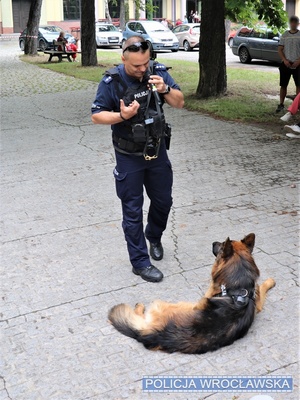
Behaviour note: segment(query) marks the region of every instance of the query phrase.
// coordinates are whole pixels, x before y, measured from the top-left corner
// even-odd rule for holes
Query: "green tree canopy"
[[[225,0],[225,17],[232,21],[244,23],[250,25],[257,22],[258,20],[263,21],[270,27],[275,29],[282,30],[286,28],[287,22],[287,13],[283,8],[283,4],[282,0]]]

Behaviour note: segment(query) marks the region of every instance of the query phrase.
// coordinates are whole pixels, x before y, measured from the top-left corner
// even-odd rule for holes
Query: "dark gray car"
[[[281,61],[278,52],[278,46],[280,37],[280,33],[275,33],[270,29],[266,27],[261,27],[253,29],[245,27],[241,27],[233,39],[232,50],[233,54],[239,56],[241,63],[250,63],[252,59],[257,59],[271,61],[280,63]]]

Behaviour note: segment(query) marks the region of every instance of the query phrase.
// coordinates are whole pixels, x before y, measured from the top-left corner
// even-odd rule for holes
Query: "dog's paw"
[[[135,306],[135,308],[144,307],[145,307],[143,303],[136,303]]]
[[[142,303],[138,303],[135,305],[135,309],[134,310],[136,314],[140,315],[144,313],[145,309],[145,305]]]

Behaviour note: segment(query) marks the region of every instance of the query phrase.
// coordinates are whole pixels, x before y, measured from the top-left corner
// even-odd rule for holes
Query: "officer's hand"
[[[155,85],[159,93],[164,93],[166,90],[166,85],[162,77],[157,75],[151,75],[149,80],[149,84]]]
[[[135,100],[127,106],[125,106],[124,102],[121,98],[120,100],[120,111],[124,119],[129,119],[136,115],[140,106],[140,104]]]

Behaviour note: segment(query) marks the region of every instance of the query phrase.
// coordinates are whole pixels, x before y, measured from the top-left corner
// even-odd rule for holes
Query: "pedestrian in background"
[[[167,20],[167,27],[171,30],[173,30],[174,26],[171,20]]]
[[[198,23],[199,21],[199,16],[197,11],[195,11],[195,14],[193,16],[193,21],[194,23]]]
[[[280,74],[280,103],[276,110],[277,113],[284,110],[284,102],[287,92],[287,88],[292,75],[296,86],[296,94],[300,93],[300,31],[298,30],[299,22],[299,18],[296,16],[292,16],[289,21],[290,29],[285,32],[281,37],[279,43],[278,52],[281,59],[282,63],[279,68]]]
[[[73,52],[72,55],[71,54],[73,61],[73,62],[77,62],[76,57],[77,57],[77,53],[74,53],[75,52],[77,52],[77,41],[76,39],[76,44],[72,43],[68,43],[67,41],[66,46],[66,50],[72,52]]]
[[[283,116],[280,119],[285,122],[288,122],[292,116],[293,115],[297,114],[300,108],[300,93],[298,93],[298,94],[293,101],[293,102],[288,108],[288,112]],[[300,133],[300,131],[297,132]]]
[[[193,23],[193,20],[194,12],[192,9],[189,15],[188,20],[189,23]]]
[[[57,49],[59,50],[57,51],[64,51],[64,47],[68,42],[66,38],[65,37],[65,32],[63,31],[61,31],[58,38],[57,37],[57,42],[60,42],[64,45],[59,45]]]
[[[292,104],[288,107],[288,112],[283,116],[280,119],[285,122],[289,121],[292,116],[297,114],[300,108],[300,93],[298,93]],[[286,135],[291,138],[296,138],[300,139],[300,123],[296,123],[298,124],[289,125],[285,125],[284,127],[284,131],[287,132]]]
[[[168,22],[166,18],[163,18],[161,22],[163,26],[164,25],[166,27],[168,27]]]

